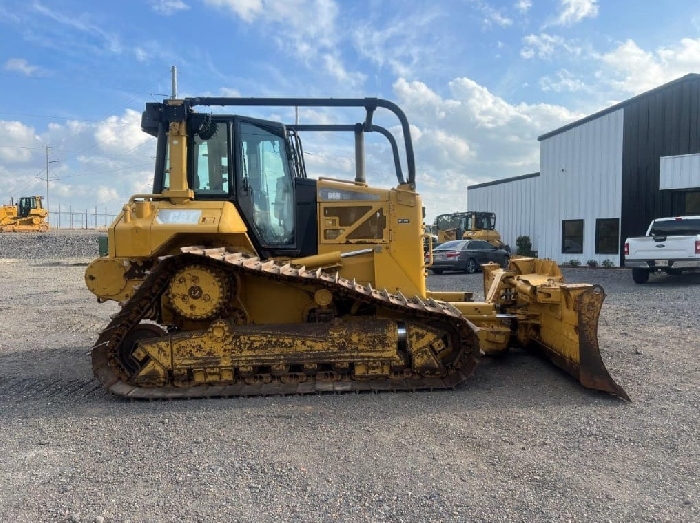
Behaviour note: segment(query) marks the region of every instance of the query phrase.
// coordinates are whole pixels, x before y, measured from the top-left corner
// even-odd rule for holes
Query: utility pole
[[[45,149],[46,151],[46,208],[48,212],[49,206],[49,153],[50,147],[47,145]]]
[[[49,163],[58,163],[58,160],[49,161],[49,152],[51,147],[45,145],[46,157],[46,210],[49,211]]]
[[[176,66],[171,66],[171,75],[172,91],[171,98],[176,100],[177,96],[177,70]]]

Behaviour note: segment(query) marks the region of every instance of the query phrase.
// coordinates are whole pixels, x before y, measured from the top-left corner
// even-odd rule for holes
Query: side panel
[[[425,275],[422,236],[422,205],[420,197],[405,186],[401,186],[396,189],[388,190],[326,180],[318,180],[319,254],[335,252],[352,253],[342,261],[341,276],[394,292],[399,290],[407,296],[425,296]]]
[[[539,176],[526,177],[502,183],[484,184],[478,187],[468,188],[467,195],[467,211],[488,211],[496,213],[496,230],[500,233],[502,241],[511,247],[512,252],[516,252],[516,241],[519,236],[525,235],[530,237],[533,243],[533,250],[537,250],[536,235],[537,230],[536,213],[536,203],[539,199]]]
[[[700,80],[692,79],[675,84],[632,102],[624,108],[624,155],[622,165],[621,243],[628,237],[643,236],[651,220],[660,217],[677,215],[685,213],[685,193],[660,189],[660,157],[700,153]]]
[[[301,257],[313,255],[318,253],[318,222],[317,211],[316,180],[309,179],[298,178],[294,180],[296,196],[296,209],[297,245],[300,251],[299,256]]]
[[[660,162],[660,190],[689,189],[696,189],[700,188],[700,154],[684,154],[686,155],[668,156],[661,157]]]
[[[247,229],[236,209],[230,202],[203,201],[191,201],[176,206],[166,200],[148,202],[138,202],[132,205],[128,211],[123,211],[110,228],[109,233],[110,256],[125,258],[150,258],[168,251],[168,245],[179,236],[188,236],[202,243],[207,235],[229,239],[230,244],[244,249],[250,252],[255,252],[247,236]]]
[[[540,158],[541,174],[536,221],[538,228],[538,237],[536,241],[540,257],[550,258],[560,263],[576,258],[583,264],[592,258],[600,263],[606,259],[616,261],[619,257],[615,254],[595,254],[596,219],[620,218],[622,184],[621,180],[624,114],[622,108],[544,140],[540,142]],[[582,253],[562,253],[562,220],[578,220],[584,220]]]

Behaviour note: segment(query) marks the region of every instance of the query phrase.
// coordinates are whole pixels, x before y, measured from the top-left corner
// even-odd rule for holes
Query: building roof
[[[497,185],[530,178],[539,177],[541,173],[536,172],[534,173],[528,174],[496,180],[468,186],[467,189],[475,189],[490,186]]]
[[[684,76],[622,102],[559,128],[542,135],[538,137],[538,141],[542,141],[551,137],[569,130],[583,124],[596,119],[604,115],[618,110],[628,105],[636,102],[646,97],[656,94],[673,86],[690,81],[696,81],[700,80],[700,74],[690,73]]]

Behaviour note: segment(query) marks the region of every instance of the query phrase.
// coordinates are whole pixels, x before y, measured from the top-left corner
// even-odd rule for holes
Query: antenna
[[[176,100],[177,96],[177,70],[176,66],[171,66],[172,87],[172,91],[171,98]]]

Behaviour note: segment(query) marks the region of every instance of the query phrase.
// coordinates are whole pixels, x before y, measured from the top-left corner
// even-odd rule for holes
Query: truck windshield
[[[650,231],[650,236],[694,236],[700,234],[700,219],[693,219],[667,220],[655,221]]]

